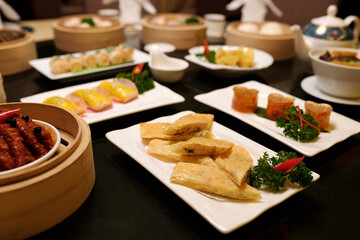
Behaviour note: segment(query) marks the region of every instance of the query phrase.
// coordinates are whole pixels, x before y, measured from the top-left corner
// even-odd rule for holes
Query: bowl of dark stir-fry
[[[31,116],[19,113],[20,108],[14,109],[9,109],[0,107],[0,143],[1,147],[0,158],[0,176],[22,170],[43,162],[49,159],[56,151],[60,143],[60,133],[55,127],[48,123],[38,120],[31,119]]]
[[[326,47],[328,48],[319,48],[309,51],[309,55],[314,73],[316,77],[316,86],[322,91],[327,94],[342,98],[360,98],[360,50],[349,48]]]

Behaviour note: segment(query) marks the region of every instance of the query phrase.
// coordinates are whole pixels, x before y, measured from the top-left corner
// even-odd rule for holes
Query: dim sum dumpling
[[[75,103],[79,101],[79,98],[83,99],[85,102],[88,108],[94,111],[101,111],[107,109],[111,107],[113,103],[111,99],[105,96],[98,92],[91,89],[79,89],[68,95],[68,99],[69,98],[75,102]]]
[[[68,99],[63,97],[57,96],[53,96],[55,97],[50,97],[46,99],[43,103],[52,105],[60,107],[67,110],[75,113],[79,115],[83,114],[86,110],[86,109],[77,105]]]
[[[132,100],[138,96],[138,92],[136,88],[131,88],[122,83],[109,81],[106,81],[101,83],[97,89],[101,88],[108,92],[116,101],[124,103],[128,102]]]

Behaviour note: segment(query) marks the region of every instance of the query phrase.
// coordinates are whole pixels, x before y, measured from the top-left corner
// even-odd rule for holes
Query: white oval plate
[[[52,155],[56,152],[59,146],[61,138],[59,131],[53,126],[51,124],[38,120],[34,120],[33,118],[33,121],[43,126],[46,130],[50,132],[53,137],[55,141],[54,145],[50,151],[48,153],[32,162],[22,166],[13,169],[2,171],[1,170],[0,175],[5,175],[23,170],[24,169],[28,168],[46,161],[46,160],[50,159]]]
[[[341,98],[329,95],[321,91],[316,85],[316,76],[314,75],[304,78],[301,83],[301,87],[304,91],[310,95],[311,95],[320,99],[336,103],[348,105],[360,105],[360,98],[351,99]]]
[[[257,71],[270,67],[274,61],[273,57],[268,53],[258,49],[254,49],[254,67],[244,67],[230,66],[210,63],[203,57],[199,57],[195,55],[204,52],[204,46],[198,46],[192,48],[188,50],[190,55],[185,56],[185,59],[201,66],[217,74],[222,75],[226,75],[230,76],[232,75],[237,76],[246,73]],[[240,46],[216,45],[209,46],[210,51],[214,50],[215,51],[220,48],[227,50],[235,50]]]

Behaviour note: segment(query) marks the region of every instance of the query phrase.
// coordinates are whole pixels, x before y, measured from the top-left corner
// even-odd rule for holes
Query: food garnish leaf
[[[290,169],[286,171],[280,171],[274,170],[278,165],[287,161],[297,158],[296,153],[291,152],[279,151],[276,156],[270,157],[266,151],[258,160],[258,164],[250,171],[249,176],[249,184],[255,188],[259,188],[263,185],[266,185],[269,189],[273,191],[277,191],[281,190],[284,186],[285,182],[288,180],[293,183],[297,183],[302,187],[306,187],[313,183],[313,178],[311,174],[311,170],[307,168],[304,162],[302,161]]]
[[[286,117],[280,117],[276,122],[276,126],[279,127],[284,128],[283,131],[284,135],[294,139],[298,141],[304,142],[308,141],[313,140],[318,137],[321,129],[317,128],[318,124],[310,114],[304,114],[302,110],[294,106],[293,106],[285,110]],[[302,115],[299,115],[299,111],[300,113]]]
[[[191,18],[187,18],[185,21],[186,24],[198,23],[200,21],[195,17],[189,17]]]
[[[134,73],[135,74],[130,73],[120,73],[116,75],[116,78],[126,78],[130,80],[133,80],[133,77],[135,80],[135,84],[138,90],[139,94],[140,94],[151,89],[155,88],[153,77],[152,79],[149,75],[149,74],[148,70],[144,70],[140,73],[142,74]]]
[[[81,21],[81,23],[87,23],[91,26],[93,26],[91,27],[95,26],[95,23],[91,17],[89,18],[83,18]]]

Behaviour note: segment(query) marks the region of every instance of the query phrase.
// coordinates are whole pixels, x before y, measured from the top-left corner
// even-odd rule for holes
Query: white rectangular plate
[[[287,137],[282,133],[283,129],[276,126],[275,121],[273,121],[260,117],[253,113],[242,113],[235,110],[231,107],[233,95],[233,85],[222,89],[215,90],[211,92],[195,96],[196,100],[210,106],[215,108],[235,117],[260,130],[283,143],[307,156],[313,156],[322,151],[323,151],[353,135],[358,133],[360,130],[360,123],[335,112],[332,112],[330,119],[331,128],[329,132],[321,132],[316,141],[306,142],[299,142]],[[256,89],[259,91],[258,98],[258,106],[261,107],[266,108],[267,104],[267,98],[270,93],[278,93],[287,96],[291,96],[291,95],[256,81],[249,81],[241,84],[236,84],[250,88]],[[298,105],[303,110],[305,101],[296,97],[294,105]]]
[[[50,63],[51,57],[44,58],[32,60],[29,61],[29,64],[38,71],[44,75],[48,78],[52,80],[59,80],[67,78],[75,77],[83,75],[91,74],[96,72],[100,72],[114,69],[118,69],[123,68],[129,66],[137,65],[139,63],[144,63],[149,61],[149,56],[148,54],[143,52],[136,49],[134,49],[133,57],[133,61],[131,62],[120,64],[110,66],[91,70],[81,72],[77,73],[72,73],[72,72],[60,74],[53,74],[50,67]],[[76,56],[80,55],[80,53],[75,53],[72,55]],[[95,53],[95,51],[88,51],[86,52],[91,52]]]
[[[82,118],[89,124],[90,124],[130,114],[158,107],[182,102],[186,100],[182,96],[174,92],[168,88],[154,81],[155,85],[155,88],[145,92],[141,94],[134,100],[124,104],[120,103],[114,102],[112,108],[104,111],[98,112],[91,112],[87,111]],[[29,102],[42,103],[46,98],[54,96],[59,96],[64,97],[68,94],[76,90],[84,88],[92,88],[99,85],[102,81],[110,81],[113,79],[107,79],[103,80],[82,84],[46,92],[41,93],[34,95],[26,97],[20,99],[21,102]]]
[[[142,141],[140,136],[139,123],[129,128],[111,131],[106,134],[107,139],[130,156],[183,200],[219,231],[223,233],[228,233],[244,225],[253,220],[267,210],[292,196],[303,189],[299,187],[287,187],[286,190],[276,193],[265,191],[261,191],[262,199],[258,202],[250,202],[237,200],[233,200],[203,193],[181,185],[175,184],[170,182],[170,176],[175,164],[164,162],[147,154],[147,147]],[[256,165],[256,160],[266,152],[271,156],[275,154],[273,151],[215,122],[213,123],[212,131],[217,138],[229,140],[236,144],[245,147],[254,159],[254,165]],[[173,122],[180,117],[190,113],[190,111],[185,111],[174,115],[158,118],[151,122]],[[312,174],[315,180],[319,179],[319,175],[313,172]]]

